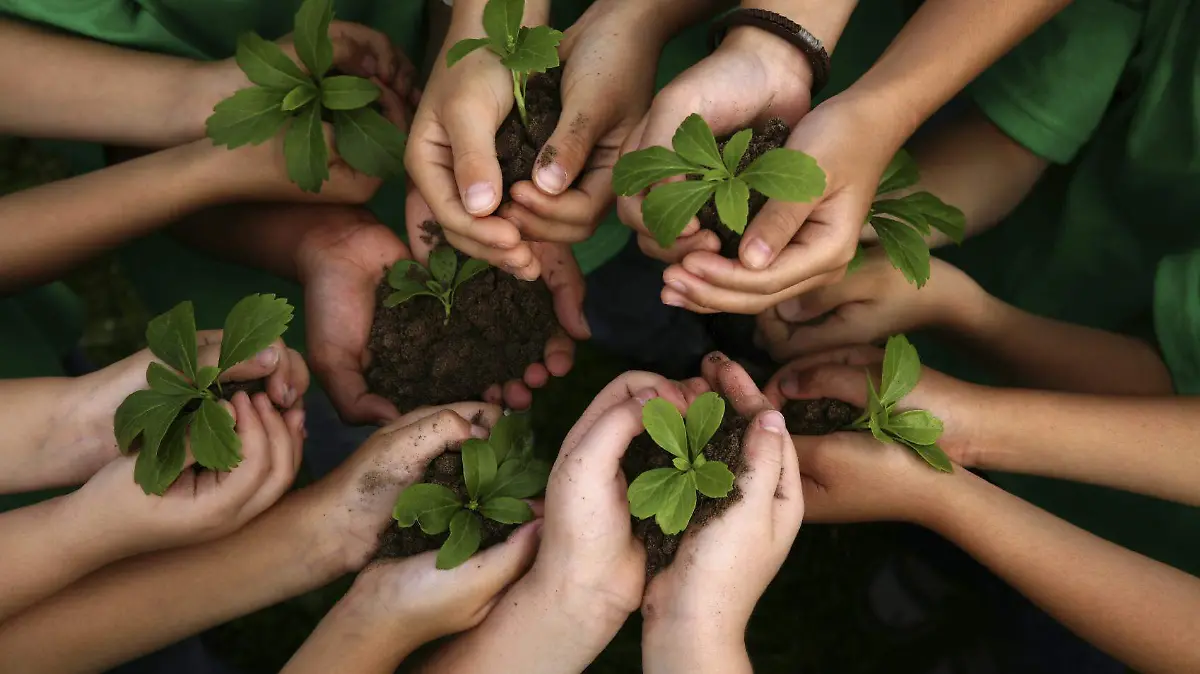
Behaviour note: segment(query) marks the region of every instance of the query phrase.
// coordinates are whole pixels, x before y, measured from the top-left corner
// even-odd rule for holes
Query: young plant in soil
[[[528,130],[530,122],[526,101],[530,76],[536,73],[543,73],[561,65],[557,49],[564,36],[561,32],[544,25],[531,27],[521,26],[526,0],[489,0],[483,10],[483,26],[487,37],[462,40],[451,47],[447,54],[447,67],[452,67],[466,56],[481,48],[486,48],[498,56],[503,64],[512,74],[514,99],[521,122]]]
[[[402,260],[396,263],[388,274],[387,281],[395,291],[383,301],[384,308],[393,308],[418,296],[434,297],[443,305],[446,317],[445,321],[449,322],[456,292],[465,283],[475,276],[487,270],[489,266],[486,262],[475,259],[468,259],[459,267],[458,256],[452,248],[442,246],[430,253],[428,269],[411,260]]]
[[[430,480],[409,486],[398,497],[393,514],[399,528],[414,536],[413,526],[418,525],[426,545],[400,546],[403,553],[415,554],[440,543],[436,564],[438,569],[452,569],[465,562],[482,546],[502,541],[515,526],[533,519],[533,512],[524,499],[544,492],[550,468],[545,462],[532,458],[532,444],[526,416],[508,415],[499,421],[487,441],[469,438],[460,448],[461,470],[452,476],[449,484],[434,482],[440,477],[444,483],[444,471],[434,470]],[[385,537],[384,554],[388,545]]]
[[[383,179],[402,173],[406,136],[372,106],[382,94],[377,86],[367,79],[330,73],[333,67],[333,45],[328,33],[333,16],[332,0],[305,0],[295,16],[294,47],[307,72],[290,59],[280,47],[251,32],[238,38],[235,60],[254,86],[239,91],[216,105],[207,122],[207,135],[218,145],[233,149],[246,144],[257,145],[270,139],[286,126],[284,152],[289,178],[305,191],[317,193],[329,178],[328,157],[323,122],[332,122],[338,155],[357,171]]]
[[[166,365],[156,362],[150,364],[147,371],[148,389],[136,391],[125,399],[115,412],[114,429],[120,451],[128,453],[140,436],[134,478],[147,494],[162,495],[183,472],[188,445],[198,465],[211,470],[230,471],[241,462],[241,442],[234,430],[234,418],[217,402],[232,395],[217,380],[220,375],[236,365],[253,357],[284,334],[293,314],[293,307],[284,299],[267,294],[248,296],[235,305],[226,318],[217,366],[199,367],[195,321],[192,302],[184,302],[148,323],[146,337],[151,352]]]

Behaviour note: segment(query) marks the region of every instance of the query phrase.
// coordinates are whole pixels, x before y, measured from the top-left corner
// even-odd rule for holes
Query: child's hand
[[[767,310],[758,316],[758,336],[761,344],[775,360],[782,362],[801,355],[835,347],[876,342],[892,335],[917,329],[950,327],[965,316],[978,310],[983,291],[970,277],[951,265],[936,258],[931,259],[931,274],[928,283],[919,290],[894,269],[879,247],[868,252],[862,265],[836,284],[821,287]],[[803,324],[821,318],[825,319],[812,325]]]
[[[124,556],[211,540],[231,533],[272,505],[291,485],[301,460],[304,431],[304,413],[299,408],[280,414],[266,394],[255,394],[253,400],[243,391],[233,397],[233,404],[222,403],[234,416],[236,433],[241,441],[243,461],[230,472],[188,470],[194,461],[189,452],[184,472],[163,496],[146,495],[133,478],[137,456],[123,456],[109,463],[68,499],[83,513],[96,519],[95,531],[100,538]]]

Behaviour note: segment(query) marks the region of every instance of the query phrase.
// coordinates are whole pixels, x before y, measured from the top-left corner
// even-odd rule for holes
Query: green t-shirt
[[[1162,356],[1170,371],[1176,392],[1180,395],[1200,395],[1200,249],[1167,257],[1158,266],[1155,284],[1154,311],[1155,330]]]
[[[971,90],[975,102],[998,127],[1032,151],[1056,163],[1030,197],[1001,226],[944,256],[968,272],[998,297],[1034,313],[1102,328],[1151,336],[1151,309],[1157,263],[1166,256],[1200,246],[1200,85],[1200,0],[1092,0],[1073,4],[979,78]],[[998,474],[993,477],[1005,488],[1100,535],[1188,571],[1200,574],[1200,513],[1196,509],[1094,487],[1032,477]],[[974,379],[983,378],[976,369],[959,367],[943,353],[927,351],[929,364]]]

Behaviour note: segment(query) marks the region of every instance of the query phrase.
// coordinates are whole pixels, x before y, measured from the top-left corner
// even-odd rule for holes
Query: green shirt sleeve
[[[988,118],[1009,136],[1032,152],[1052,162],[1068,164],[1096,130],[1115,92],[1138,40],[1143,18],[1137,2],[1114,0],[1089,0],[1070,5],[1015,48],[975,81],[970,90],[971,97]]]
[[[1154,299],[1155,330],[1161,351],[1171,374],[1177,393],[1184,395],[1200,395],[1200,249],[1189,253],[1165,257],[1158,266],[1155,282]]]

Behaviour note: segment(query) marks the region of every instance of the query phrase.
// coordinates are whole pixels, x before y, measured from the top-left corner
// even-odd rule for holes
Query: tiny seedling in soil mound
[[[647,573],[652,575],[670,563],[678,547],[682,534],[690,525],[700,527],[719,515],[739,497],[734,485],[735,476],[742,468],[742,437],[748,424],[737,415],[725,416],[725,401],[716,393],[706,393],[695,400],[688,410],[686,420],[671,403],[661,399],[650,400],[643,408],[643,422],[647,432],[631,443],[623,462],[623,472],[631,481],[627,493],[631,513],[635,520],[635,534],[644,541],[647,549]]]
[[[476,260],[469,259],[442,245],[431,254],[429,269],[407,259],[396,263],[378,290],[375,320],[368,345],[373,358],[366,377],[371,391],[389,399],[402,412],[424,405],[434,405],[476,399],[490,386],[521,378],[529,365],[542,361],[547,340],[559,329],[551,296],[543,281],[524,282]]]
[[[217,401],[231,398],[238,386],[218,383],[218,377],[236,365],[253,357],[281,336],[292,318],[293,310],[286,300],[272,295],[250,295],[234,306],[226,318],[217,366],[199,366],[195,321],[192,302],[184,302],[148,323],[146,337],[151,352],[164,363],[152,362],[147,371],[148,389],[136,391],[125,399],[114,414],[114,430],[121,452],[128,452],[141,437],[133,478],[147,494],[162,495],[183,472],[186,452],[189,447],[198,465],[211,470],[230,471],[241,462],[241,442],[234,430],[234,418]],[[252,390],[255,385],[252,381],[247,387]]]
[[[332,0],[304,0],[295,17],[294,44],[304,70],[277,45],[249,32],[238,38],[235,61],[255,86],[241,90],[218,104],[207,121],[207,135],[217,144],[233,149],[243,145],[264,143],[287,126],[283,149],[289,178],[305,191],[318,192],[329,177],[328,155],[323,122],[332,122],[338,155],[355,170],[383,179],[402,173],[406,135],[373,107],[381,95],[379,88],[367,79],[330,73],[333,67],[333,44],[328,34],[333,15]]]
[[[544,492],[551,466],[532,456],[532,439],[527,415],[509,415],[501,418],[488,440],[470,439],[461,444],[460,453],[446,452],[431,463],[425,482],[409,486],[398,497],[393,514],[397,524],[383,533],[379,557],[406,557],[439,547],[436,564],[438,569],[452,569],[465,562],[479,549],[501,542],[519,525],[534,518],[532,510],[524,500]]]

